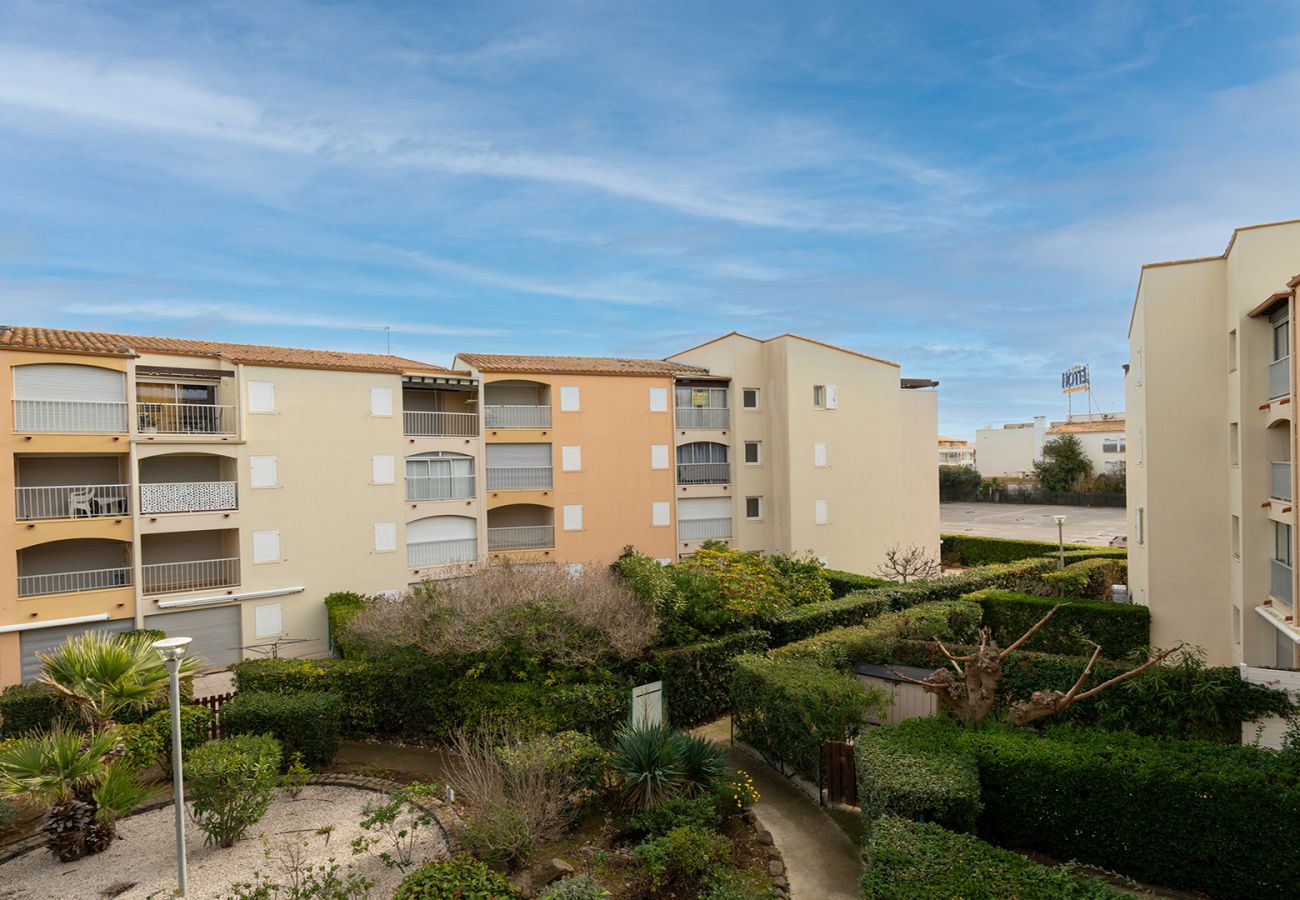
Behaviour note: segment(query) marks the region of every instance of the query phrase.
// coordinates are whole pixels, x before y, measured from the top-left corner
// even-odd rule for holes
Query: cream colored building
[[[1221,256],[1146,265],[1141,272],[1129,331],[1130,355],[1126,378],[1129,449],[1134,453],[1128,464],[1129,577],[1134,599],[1152,609],[1152,642],[1163,647],[1181,641],[1206,648],[1210,664],[1241,664],[1248,677],[1278,682],[1277,670],[1297,667],[1294,486],[1295,372],[1291,362],[1297,285],[1300,281],[1300,220],[1238,229]]]
[[[1124,474],[1126,463],[1126,423],[1123,413],[1084,413],[1069,416],[1066,421],[1053,422],[1047,431],[1046,442],[1068,433],[1077,438],[1091,463],[1093,476]]]
[[[1042,459],[1042,449],[1047,433],[1047,421],[1045,417],[1036,417],[1030,422],[1010,423],[997,427],[991,425],[976,429],[976,466],[982,478],[1023,478],[1032,476],[1034,462]]]
[[[975,449],[967,440],[938,435],[938,464],[943,465],[952,465],[974,467],[976,455]]]

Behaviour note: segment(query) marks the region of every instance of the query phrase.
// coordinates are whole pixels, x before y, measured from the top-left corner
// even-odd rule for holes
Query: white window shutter
[[[562,471],[580,471],[582,468],[582,450],[581,446],[562,446]]]
[[[372,483],[377,484],[395,484],[395,460],[393,456],[383,455],[372,456]]]
[[[829,519],[828,514],[828,501],[823,499],[817,499],[815,502],[815,524],[820,525],[828,524]]]
[[[836,385],[832,384],[825,385],[826,395],[826,409],[836,409],[838,405],[838,390]]]
[[[254,563],[262,563],[275,562],[281,560],[280,535],[279,530],[269,530],[265,531],[253,531],[252,536],[253,559]]]
[[[374,551],[379,552],[389,552],[397,550],[397,528],[396,523],[389,522],[385,523],[374,523]]]
[[[828,465],[827,460],[827,446],[826,442],[816,442],[814,445],[814,467],[825,467]]]
[[[255,637],[260,638],[283,635],[282,604],[266,604],[255,607]]]
[[[247,386],[248,396],[248,408],[250,412],[259,413],[271,413],[276,412],[276,406],[275,383],[267,381],[250,381]]]
[[[567,531],[573,531],[582,530],[583,526],[583,507],[580,505],[565,505],[563,508],[563,529]]]
[[[251,486],[256,488],[273,487],[278,485],[278,461],[276,456],[251,456],[249,461],[250,481]]]
[[[652,502],[652,526],[667,526],[671,524],[671,510],[670,503],[665,501]]]
[[[393,413],[393,392],[391,388],[383,387],[371,387],[370,392],[371,415],[378,417],[391,417]]]
[[[652,412],[668,412],[668,392],[666,388],[658,387],[649,388],[649,410]]]
[[[651,468],[658,470],[668,469],[670,467],[669,462],[669,449],[667,445],[651,445]]]
[[[560,386],[560,410],[563,412],[575,412],[580,411],[580,388],[576,386]]]

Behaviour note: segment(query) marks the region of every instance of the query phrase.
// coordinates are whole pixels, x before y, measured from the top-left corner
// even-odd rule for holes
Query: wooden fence
[[[219,712],[223,704],[233,698],[234,693],[231,692],[193,699],[193,704],[205,707],[211,710],[213,714],[210,722],[209,735],[209,740],[216,740],[221,737],[219,721]]]

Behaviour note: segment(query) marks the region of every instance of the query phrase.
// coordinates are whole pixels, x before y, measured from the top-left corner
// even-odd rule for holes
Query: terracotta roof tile
[[[152,353],[219,358],[230,362],[270,366],[398,373],[451,373],[447,368],[391,355],[280,347],[199,340],[18,326],[0,326],[0,349],[29,350],[100,355],[131,356]]]
[[[457,359],[467,365],[484,372],[531,374],[572,374],[640,376],[691,374],[707,374],[708,369],[655,359],[563,356],[538,356],[503,354],[462,354],[457,354]]]
[[[1125,431],[1125,420],[1109,420],[1086,422],[1072,422],[1054,423],[1048,430],[1047,434],[1090,433],[1113,433]]]

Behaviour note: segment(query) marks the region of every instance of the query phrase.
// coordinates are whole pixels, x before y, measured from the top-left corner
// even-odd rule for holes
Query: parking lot
[[[970,502],[941,502],[941,528],[944,533],[966,534],[1032,540],[1056,541],[1057,527],[1053,516],[1065,515],[1064,536],[1067,543],[1106,545],[1113,536],[1126,534],[1126,509],[1117,508],[1006,504]]]

